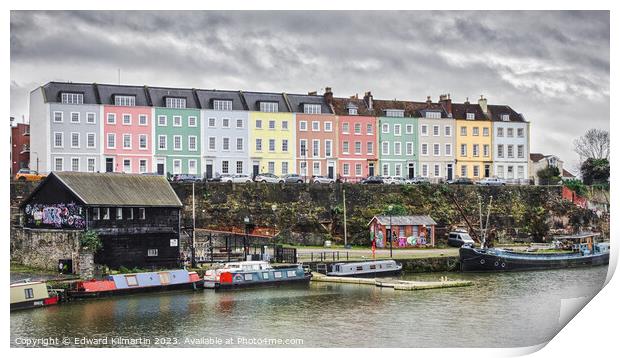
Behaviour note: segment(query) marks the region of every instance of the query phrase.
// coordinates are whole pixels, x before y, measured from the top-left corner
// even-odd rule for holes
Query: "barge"
[[[110,275],[102,280],[90,280],[77,282],[72,289],[67,292],[69,298],[75,299],[130,294],[148,292],[179,290],[197,290],[203,287],[202,281],[197,273],[182,269],[178,270]]]
[[[10,311],[42,307],[58,304],[59,296],[54,291],[49,288],[45,282],[27,280],[29,279],[10,284]]]
[[[247,288],[263,286],[276,286],[294,284],[308,284],[312,275],[304,270],[301,265],[293,265],[273,267],[266,261],[245,261],[241,262],[233,262],[227,263],[221,268],[206,271],[204,277],[204,287],[212,289],[232,289]]]
[[[336,263],[331,265],[330,270],[326,274],[327,276],[344,277],[382,277],[396,275],[400,274],[402,270],[402,265],[393,260],[380,260],[376,261],[352,262]]]

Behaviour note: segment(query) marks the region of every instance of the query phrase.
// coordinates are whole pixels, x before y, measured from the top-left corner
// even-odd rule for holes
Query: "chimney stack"
[[[315,96],[317,95],[317,91],[310,91],[309,90],[308,95]]]
[[[440,95],[439,102],[443,105],[449,116],[453,115],[452,114],[452,104],[450,96],[450,94],[442,94],[444,95]]]
[[[326,87],[325,89],[324,98],[328,105],[333,105],[333,93],[331,87]]]
[[[427,98],[426,103],[428,108],[430,108],[432,104],[431,96],[427,96]]]
[[[367,104],[369,110],[373,110],[373,97],[371,93],[371,91],[369,91],[365,93],[364,100]]]
[[[469,97],[466,97],[466,101],[464,103],[465,105],[469,105],[470,104],[469,99]]]
[[[479,101],[478,99],[478,103],[482,109],[482,110],[485,114],[489,114],[488,113],[487,99],[482,95],[481,94]]]

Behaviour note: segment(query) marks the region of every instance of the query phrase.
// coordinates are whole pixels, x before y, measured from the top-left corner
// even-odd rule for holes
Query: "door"
[[[490,165],[488,164],[487,163],[484,167],[484,177],[486,178],[490,177]]]
[[[451,164],[447,164],[447,180],[452,180],[453,178],[453,165]]]
[[[253,178],[255,178],[259,173],[259,164],[253,164]]]
[[[113,172],[114,170],[114,159],[112,158],[106,158],[105,163],[105,171],[108,172]]]
[[[368,168],[369,172],[368,170],[368,176],[374,176],[375,174],[375,170],[374,163],[369,163]]]
[[[164,163],[157,163],[157,174],[160,175],[164,175]]]
[[[328,178],[329,178],[333,179],[334,177],[334,169],[333,165],[330,165],[328,168]]]
[[[409,163],[408,168],[408,178],[411,179],[415,177],[414,163]]]
[[[213,177],[213,164],[206,164],[206,171],[205,176],[208,180],[209,179]]]

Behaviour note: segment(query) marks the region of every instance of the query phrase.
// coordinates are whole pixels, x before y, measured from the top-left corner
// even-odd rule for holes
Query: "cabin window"
[[[129,208],[128,210],[128,214],[127,219],[132,220],[134,219],[133,208]]]
[[[357,266],[356,269],[358,271],[363,271],[363,267],[361,266]]]
[[[123,218],[123,214],[121,213],[123,212],[122,208],[116,208],[116,217],[115,215],[116,220],[121,220]]]
[[[110,218],[110,208],[104,208],[104,211],[103,220],[109,220]]]
[[[139,217],[141,220],[145,220],[145,208],[139,208]]]
[[[31,288],[27,288],[23,291],[25,292],[25,297],[26,299],[30,299],[34,297],[33,289]]]
[[[387,264],[386,266],[387,268],[391,268],[392,266],[392,264]]]
[[[92,213],[93,220],[100,220],[100,208],[93,208]]]
[[[295,277],[296,275],[296,271],[290,270],[291,271],[287,271],[287,276],[290,277]]]
[[[136,286],[138,286],[138,283],[136,275],[127,275],[125,276],[127,284],[127,285],[131,287]]]
[[[158,256],[158,249],[148,249],[147,254],[149,257],[153,257]]]
[[[282,276],[282,272],[277,271],[275,272],[274,273],[274,277],[277,278],[281,278]]]
[[[253,279],[253,275],[251,274],[245,274],[244,276],[244,280],[248,281],[252,281]]]
[[[370,264],[369,269],[374,270],[376,269],[376,265],[371,265]]]
[[[262,278],[266,280],[269,279],[269,274],[266,272],[264,272],[262,276],[264,277]]]
[[[163,285],[169,284],[170,280],[169,273],[165,272],[163,273],[159,273],[160,283]]]

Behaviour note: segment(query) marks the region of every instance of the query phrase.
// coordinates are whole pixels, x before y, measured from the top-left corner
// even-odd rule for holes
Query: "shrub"
[[[101,249],[103,245],[99,237],[97,232],[90,230],[83,233],[80,238],[80,247],[85,249],[89,249],[96,252]]]

